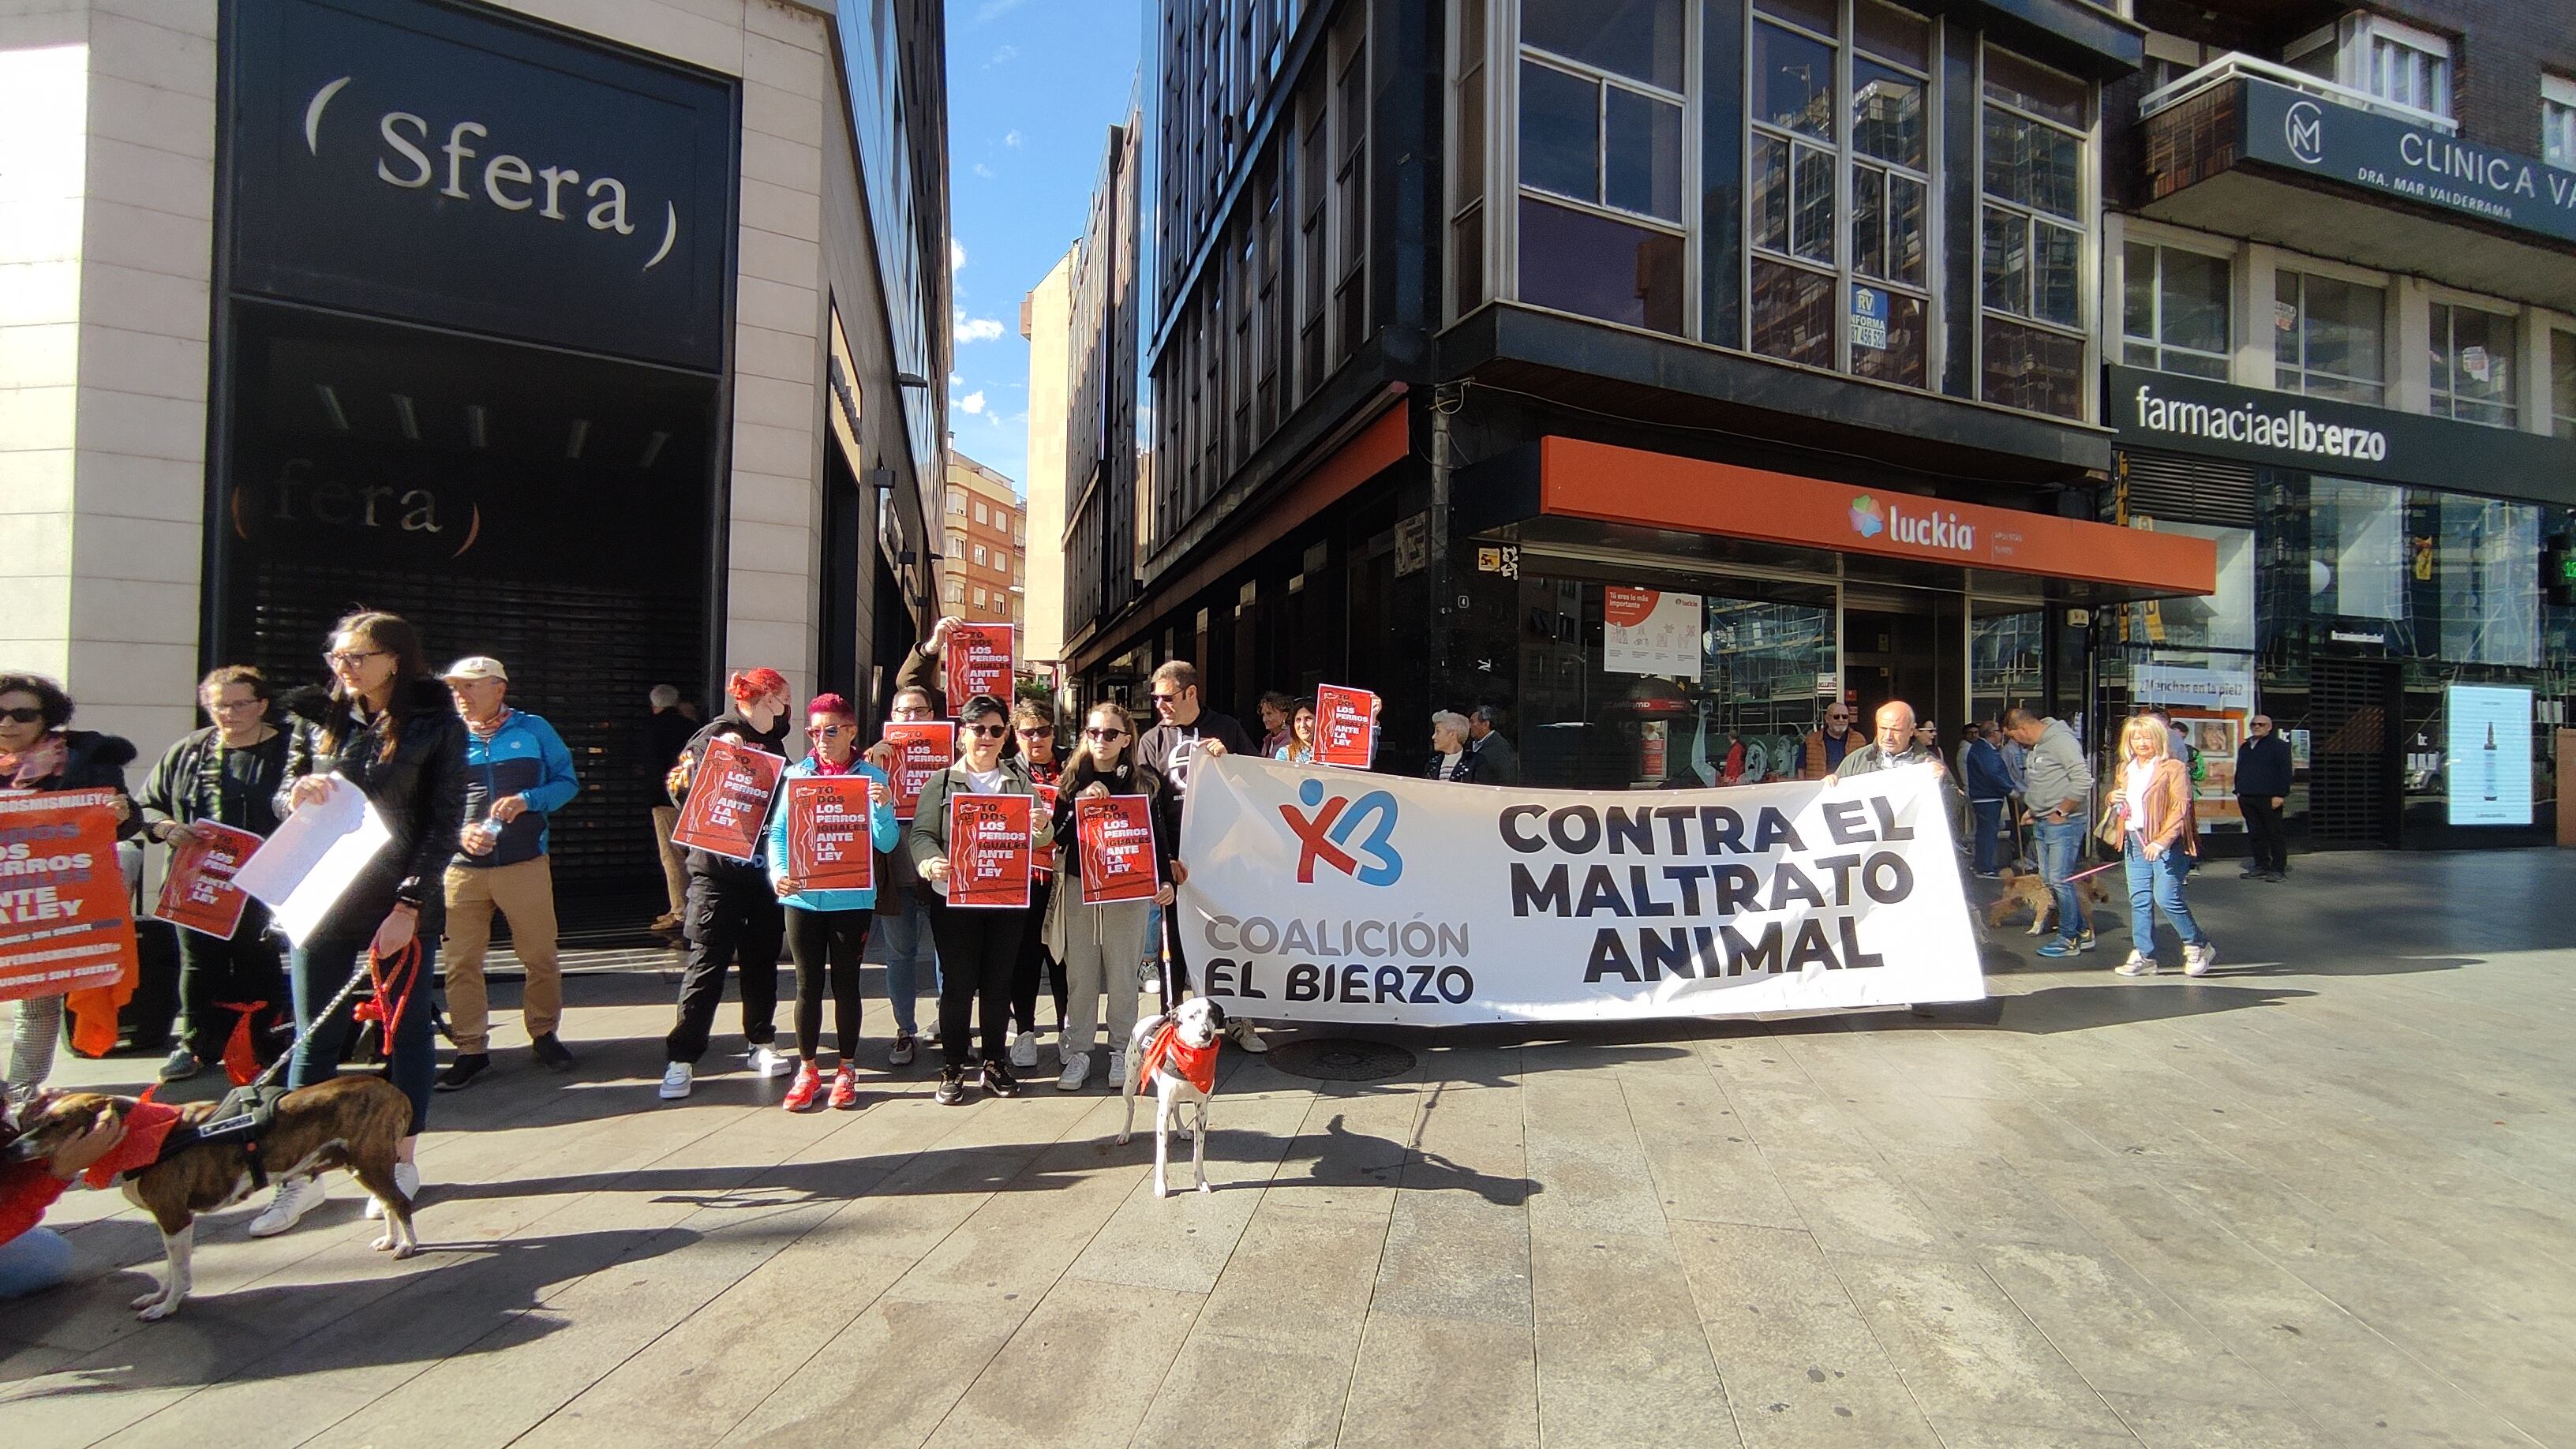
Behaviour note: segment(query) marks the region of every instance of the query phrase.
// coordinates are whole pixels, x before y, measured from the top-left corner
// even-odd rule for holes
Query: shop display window
[[[2385,404],[2386,289],[2283,269],[2276,274],[2274,312],[2275,386],[2284,391],[2374,406]]]

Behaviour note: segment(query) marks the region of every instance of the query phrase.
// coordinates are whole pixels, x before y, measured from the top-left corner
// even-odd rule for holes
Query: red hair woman
[[[749,1067],[757,1076],[778,1077],[791,1071],[795,1059],[774,1049],[779,958],[784,928],[783,908],[765,869],[765,833],[748,862],[693,849],[687,852],[684,921],[685,965],[675,1026],[666,1038],[666,1071],[658,1092],[663,1100],[689,1096],[697,1063],[706,1052],[728,965],[739,962],[743,1026]],[[728,708],[693,735],[667,780],[673,804],[684,804],[698,768],[713,741],[723,739],[770,754],[783,755],[790,696],[786,679],[775,669],[755,668],[732,673],[727,685]]]

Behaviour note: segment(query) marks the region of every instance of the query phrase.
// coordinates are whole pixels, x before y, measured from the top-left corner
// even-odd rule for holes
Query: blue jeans
[[[2073,944],[2087,928],[2077,888],[2067,881],[2082,865],[2086,825],[2080,817],[2058,822],[2038,819],[2033,826],[2040,873],[2053,892],[2056,902],[2059,930],[2065,940]]]
[[[2004,802],[2000,800],[1979,800],[1971,802],[1974,831],[1973,850],[1974,868],[1979,875],[1994,874],[1998,868],[2002,839]]]
[[[916,1002],[921,971],[926,965],[934,1000],[940,994],[940,974],[927,907],[906,887],[893,887],[904,894],[903,914],[878,917],[877,931],[887,948],[886,972],[887,990],[898,1033],[917,1036]]]
[[[375,926],[370,921],[367,934],[353,938],[324,931],[293,950],[290,966],[292,1004],[299,1031],[285,1079],[290,1090],[317,1084],[335,1077],[351,1032],[356,1003],[372,999],[371,987],[363,981],[327,1020],[316,1019],[354,973],[363,978],[368,969],[365,957]],[[421,932],[418,977],[406,1000],[388,1002],[388,1009],[400,1005],[399,1019],[387,1032],[390,1081],[411,1101],[413,1114],[407,1137],[425,1131],[436,1068],[436,1045],[433,1025],[438,937],[434,931]],[[388,981],[390,993],[403,997],[399,981]]]
[[[2179,848],[2169,849],[2158,858],[2149,861],[2134,834],[2124,838],[2124,859],[2129,891],[2133,950],[2146,959],[2154,959],[2153,922],[2155,910],[2161,910],[2187,947],[2205,946],[2209,940],[2189,911],[2183,888],[2193,859]]]
[[[50,1228],[34,1227],[0,1245],[0,1299],[24,1297],[57,1285],[69,1277],[74,1264],[74,1251],[68,1240]]]

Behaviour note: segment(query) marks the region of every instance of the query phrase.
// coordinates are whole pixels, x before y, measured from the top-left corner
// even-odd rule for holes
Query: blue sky
[[[947,19],[953,261],[956,306],[954,375],[949,388],[949,421],[956,449],[1024,485],[1028,348],[1017,332],[1021,299],[1082,234],[1109,127],[1122,119],[1133,88],[1143,36],[1143,0],[950,0]]]

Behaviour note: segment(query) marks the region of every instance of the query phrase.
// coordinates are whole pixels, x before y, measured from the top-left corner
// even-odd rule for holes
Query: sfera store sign
[[[598,352],[711,369],[721,365],[737,125],[732,83],[480,10],[419,0],[239,0],[228,7],[224,73],[232,285],[234,289]]]
[[[2475,144],[2391,117],[2314,98],[2273,82],[2245,81],[2245,153],[2248,158],[2295,169],[2563,240],[2576,241],[2576,173],[2550,166],[2540,159]]]

